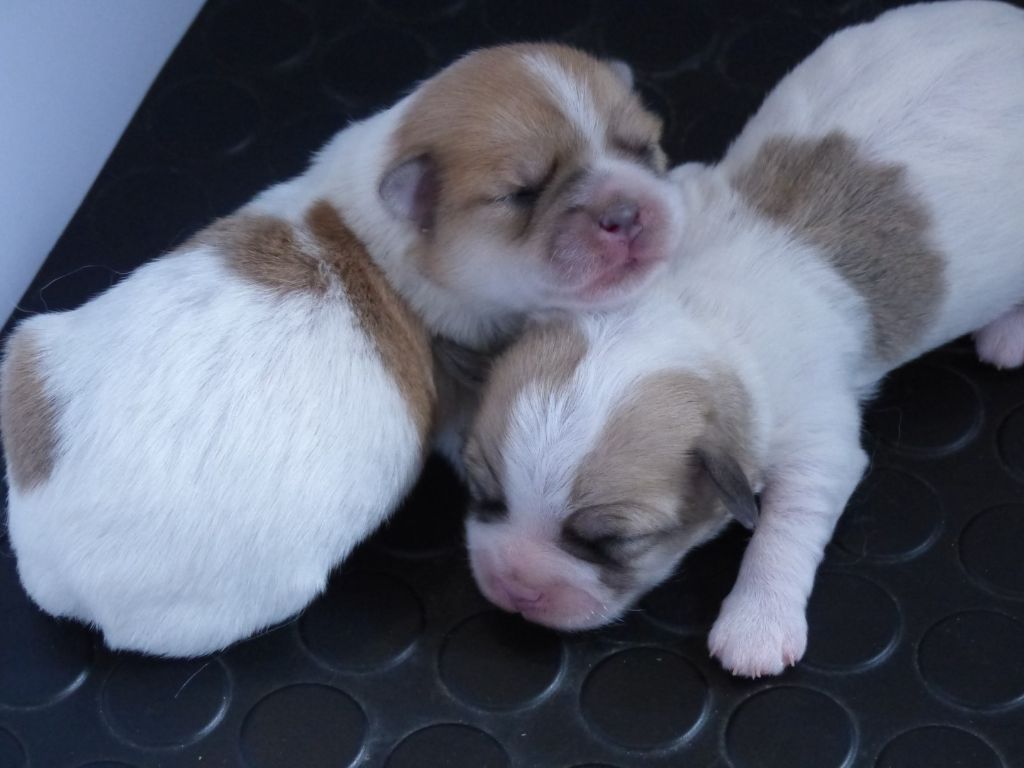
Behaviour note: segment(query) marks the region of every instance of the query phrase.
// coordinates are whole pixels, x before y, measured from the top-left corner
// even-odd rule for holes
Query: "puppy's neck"
[[[474,348],[486,348],[514,331],[514,318],[496,315],[485,307],[477,306],[434,282],[421,269],[416,255],[422,236],[412,223],[399,220],[380,202],[379,185],[386,171],[394,161],[391,138],[409,102],[407,97],[391,108],[349,126],[332,139],[318,154],[305,174],[268,190],[252,204],[291,220],[299,220],[316,201],[325,200],[337,208],[345,222],[364,244],[391,284],[411,306],[432,333]]]

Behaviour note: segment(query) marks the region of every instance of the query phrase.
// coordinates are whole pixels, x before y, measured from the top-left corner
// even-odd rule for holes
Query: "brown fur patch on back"
[[[336,209],[325,201],[318,201],[307,213],[306,222],[311,234],[322,247],[330,269],[339,276],[354,310],[362,326],[374,341],[385,365],[398,384],[415,417],[421,436],[425,438],[432,425],[436,394],[430,338],[424,325],[390,284],[382,271],[370,257],[365,247],[347,226]]]
[[[754,208],[778,223],[787,225],[822,250],[831,264],[863,296],[872,314],[875,351],[883,361],[895,362],[918,339],[941,305],[945,292],[943,258],[928,244],[929,213],[908,188],[903,165],[876,163],[862,156],[853,140],[838,131],[819,139],[776,138],[766,141],[752,162],[735,177],[735,186]]]
[[[301,292],[322,295],[329,289],[328,276],[318,255],[310,252],[301,246],[292,225],[283,219],[267,215],[256,215],[243,213],[223,218],[198,234],[185,248],[206,244],[215,247],[224,253],[232,269],[245,279],[279,294]]]
[[[539,386],[542,391],[554,393],[567,386],[587,351],[587,341],[581,330],[572,322],[562,321],[533,326],[497,360],[487,385],[482,405],[475,419],[465,457],[467,470],[473,477],[492,485],[502,479],[494,474],[504,451],[510,416],[521,391],[528,386]],[[500,488],[490,487],[483,489],[496,496]]]
[[[45,382],[39,370],[39,350],[28,332],[19,329],[10,337],[0,371],[0,429],[11,481],[19,490],[28,490],[42,484],[49,478],[55,464],[58,445],[56,430],[57,407],[53,398],[46,393]]]
[[[210,245],[222,252],[231,268],[244,279],[280,295],[303,293],[326,298],[333,286],[343,289],[363,329],[373,341],[385,366],[397,383],[413,414],[421,435],[425,439],[432,425],[436,396],[429,336],[423,324],[389,283],[362,243],[348,227],[337,210],[324,200],[312,205],[305,218],[306,238],[285,220],[265,215],[237,214],[216,222],[193,239],[189,246]]]

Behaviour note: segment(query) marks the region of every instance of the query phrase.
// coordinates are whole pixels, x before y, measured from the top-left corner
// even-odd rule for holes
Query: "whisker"
[[[46,290],[58,282],[66,278],[71,277],[85,270],[96,268],[103,269],[119,277],[127,276],[131,272],[122,272],[105,265],[99,264],[87,264],[79,267],[71,271],[53,278],[38,289],[37,295],[46,312],[50,311],[49,305],[45,298],[44,293]],[[20,302],[16,307],[18,310],[30,314],[37,314],[20,305]]]

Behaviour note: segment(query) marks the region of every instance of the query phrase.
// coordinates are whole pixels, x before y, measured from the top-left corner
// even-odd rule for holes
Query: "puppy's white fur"
[[[59,404],[57,427],[61,454],[48,481],[27,491],[11,483],[9,527],[23,585],[47,612],[97,624],[109,646],[170,655],[203,654],[295,613],[323,588],[328,571],[393,509],[417,474],[423,450],[409,408],[346,301],[315,302],[303,297],[271,297],[231,275],[214,252],[199,249],[153,262],[111,290],[73,312],[40,315],[25,322],[18,331],[35,341],[48,396]],[[127,306],[147,307],[145,314],[124,311]]]
[[[577,603],[592,615],[545,616],[555,626],[589,626],[617,615],[647,587],[665,577],[686,549],[641,564],[635,588],[623,595],[601,585],[597,569],[558,549],[557,538],[568,515],[567,493],[594,447],[612,407],[622,403],[642,374],[659,369],[707,376],[710,371],[731,371],[749,399],[750,422],[743,446],[755,465],[750,484],[763,491],[760,517],[736,582],[710,634],[710,650],[734,673],[750,676],[774,674],[803,657],[807,633],[805,609],[819,561],[837,520],[867,463],[860,442],[860,404],[889,369],[961,334],[982,329],[980,352],[1004,365],[1024,364],[1019,305],[1024,297],[1024,11],[994,2],[946,2],[905,7],[835,35],[780,83],[718,166],[685,165],[674,171],[686,226],[671,276],[639,304],[614,316],[585,316],[577,323],[587,339],[587,352],[564,388],[540,399],[528,386],[509,404],[510,419],[494,466],[509,511],[505,520],[469,522],[467,531],[475,572],[483,589],[494,573],[528,579],[527,617],[535,594],[567,582],[593,599]],[[838,130],[873,162],[902,167],[909,194],[928,212],[927,243],[940,255],[945,291],[929,323],[893,357],[881,355],[873,342],[871,306],[817,246],[783,222],[767,218],[736,190],[735,182],[769,141],[794,137],[817,141]],[[525,575],[514,569],[522,558],[544,564]],[[643,462],[645,457],[623,452],[621,462]],[[892,264],[888,279],[901,279],[900,265]],[[718,530],[691,537],[689,545]]]

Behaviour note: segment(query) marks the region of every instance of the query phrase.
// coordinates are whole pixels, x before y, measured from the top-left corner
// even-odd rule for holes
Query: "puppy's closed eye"
[[[506,518],[508,514],[507,504],[495,469],[482,450],[478,442],[470,440],[464,453],[464,460],[470,492],[469,515],[480,522],[495,522]]]
[[[539,185],[534,185],[530,186],[520,186],[503,198],[505,202],[508,202],[520,208],[525,208],[533,206],[537,201],[543,192],[543,186]]]
[[[613,147],[618,151],[643,164],[652,168],[658,166],[659,148],[655,142],[644,139],[637,139],[616,137],[612,141]]]
[[[664,528],[652,528],[643,524],[644,510],[626,510],[616,507],[609,508],[593,507],[578,511],[567,519],[562,530],[562,542],[567,551],[587,561],[610,567],[627,568],[630,560],[642,554],[655,544],[668,530]]]
[[[527,210],[533,207],[544,193],[556,175],[558,166],[557,161],[552,161],[543,174],[543,175],[516,185],[505,194],[498,197],[497,202],[508,204],[522,210]]]
[[[486,522],[495,522],[503,519],[507,517],[508,513],[506,502],[502,498],[494,497],[484,497],[470,501],[469,514],[479,521]]]
[[[574,528],[567,526],[562,530],[562,545],[571,554],[583,560],[605,567],[622,568],[623,564],[619,556],[619,549],[625,538],[613,535],[609,535],[593,538],[582,535]]]

